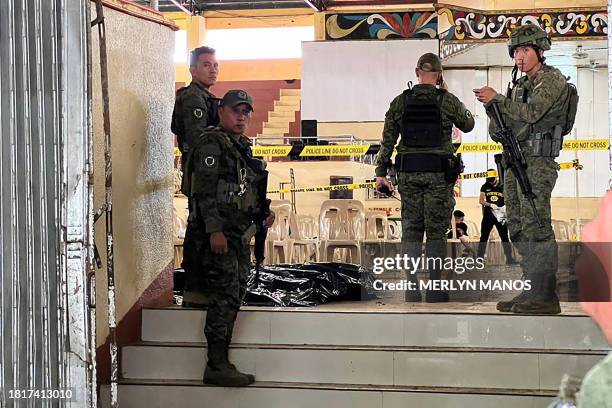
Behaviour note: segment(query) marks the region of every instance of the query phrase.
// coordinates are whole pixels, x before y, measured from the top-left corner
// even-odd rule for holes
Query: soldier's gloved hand
[[[391,196],[394,189],[392,185],[387,179],[386,177],[376,177],[376,190],[387,196]]]
[[[270,211],[270,213],[266,219],[265,218],[264,225],[265,227],[270,228],[273,224],[275,220],[275,215],[274,211]]]
[[[227,240],[223,232],[215,232],[211,234],[210,241],[211,249],[214,254],[220,255],[224,255],[228,253],[228,247]]]

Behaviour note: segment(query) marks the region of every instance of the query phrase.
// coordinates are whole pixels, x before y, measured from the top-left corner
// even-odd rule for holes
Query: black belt
[[[400,154],[396,155],[395,168],[397,172],[444,172],[448,170],[450,165],[449,160],[453,156],[445,156],[437,154],[427,153],[407,153],[405,154]]]

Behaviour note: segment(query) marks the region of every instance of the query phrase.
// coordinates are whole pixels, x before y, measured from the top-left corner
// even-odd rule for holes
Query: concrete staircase
[[[268,120],[263,124],[262,133],[257,136],[259,138],[282,138],[283,135],[289,133],[289,124],[295,121],[295,113],[300,110],[301,89],[280,89],[280,99],[274,101],[274,110],[268,113]]]
[[[203,334],[205,311],[172,307],[161,309],[144,309],[142,319],[142,342],[122,348],[119,400],[121,408],[213,407],[230,408],[358,407],[377,408],[413,407],[439,408],[446,407],[494,408],[527,407],[546,407],[556,393],[561,376],[565,373],[581,377],[606,354],[609,346],[600,331],[587,316],[527,316],[470,312],[443,312],[365,311],[361,310],[245,308],[240,312],[230,357],[239,369],[256,375],[258,382],[247,388],[222,388],[203,385],[201,379],[205,364],[206,346]],[[108,407],[108,387],[102,387],[101,406]]]

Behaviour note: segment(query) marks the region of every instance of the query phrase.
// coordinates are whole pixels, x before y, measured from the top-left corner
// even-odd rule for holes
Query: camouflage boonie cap
[[[419,59],[417,63],[417,68],[427,72],[442,72],[442,64],[440,58],[435,54],[431,53],[427,53],[422,55]]]
[[[547,33],[537,25],[533,24],[526,24],[515,28],[512,32],[507,43],[509,53],[511,58],[513,58],[515,48],[522,46],[531,45],[545,51],[551,49],[551,41]]]
[[[253,101],[251,97],[243,90],[230,90],[225,94],[220,103],[220,106],[225,106],[234,107],[241,104],[247,104],[253,111]]]

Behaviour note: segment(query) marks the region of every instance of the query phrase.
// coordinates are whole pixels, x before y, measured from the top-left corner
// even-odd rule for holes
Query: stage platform
[[[354,407],[381,408],[418,407],[437,408],[459,407],[482,408],[547,407],[555,396],[563,374],[581,377],[610,351],[610,345],[595,323],[584,313],[577,302],[562,302],[560,315],[525,315],[497,312],[496,300],[510,300],[517,292],[499,291],[475,294],[452,292],[449,303],[405,303],[403,291],[376,291],[377,299],[330,303],[312,307],[243,306],[239,312],[229,357],[241,371],[255,374],[257,381],[245,389],[204,386],[201,379],[206,362],[207,345],[203,333],[206,310],[177,306],[143,309],[141,341],[122,348],[119,400],[122,405],[136,408],[189,407],[270,408]],[[445,279],[521,280],[521,268],[515,266],[488,266],[483,270],[460,276],[447,275]],[[559,291],[563,297],[576,288],[571,269],[562,267],[557,275]],[[384,282],[398,282],[405,278],[401,271],[387,271],[373,277]],[[108,388],[103,386],[102,407],[108,406]],[[466,301],[485,297],[492,301]]]

